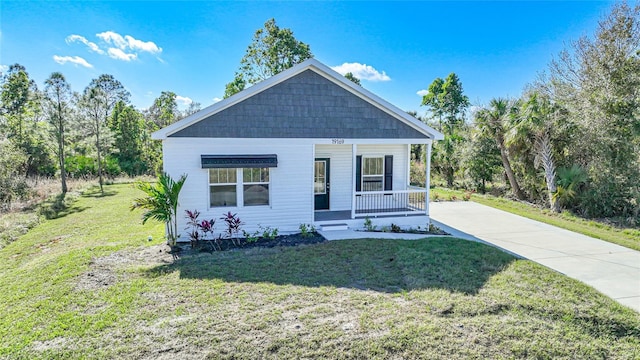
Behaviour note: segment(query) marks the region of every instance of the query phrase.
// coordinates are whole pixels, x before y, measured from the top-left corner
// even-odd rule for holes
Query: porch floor
[[[314,221],[328,221],[343,220],[347,220],[351,219],[351,210],[347,210],[343,211],[314,211]],[[417,212],[404,215],[383,215],[371,216],[376,218],[391,217],[421,216],[425,216],[424,212]],[[388,212],[411,211],[416,211],[408,208],[398,208],[396,209],[392,209],[376,210],[372,212]],[[356,213],[356,218],[363,218],[364,216]]]

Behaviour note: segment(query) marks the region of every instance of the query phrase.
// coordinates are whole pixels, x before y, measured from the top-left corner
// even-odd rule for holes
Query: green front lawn
[[[640,229],[636,228],[618,228],[600,222],[584,219],[574,215],[566,211],[562,213],[558,214],[546,209],[541,209],[528,204],[507,199],[488,195],[472,194],[466,192],[444,188],[436,187],[431,190],[431,197],[432,201],[436,201],[465,200],[465,196],[470,197],[470,200],[505,211],[572,231],[640,251]]]
[[[221,359],[378,358],[640,358],[640,315],[582,284],[529,261],[516,259],[489,246],[450,238],[434,238],[416,241],[367,240],[338,241],[306,246],[193,254],[174,259],[161,242],[162,224],[140,225],[139,212],[130,213],[127,206],[141,193],[127,185],[106,186],[107,196],[101,197],[97,191],[85,193],[65,216],[39,225],[0,251],[0,358],[202,358]]]

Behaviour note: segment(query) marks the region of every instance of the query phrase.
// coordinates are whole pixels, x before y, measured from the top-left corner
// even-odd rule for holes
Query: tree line
[[[496,98],[470,111],[469,99],[464,95],[460,79],[453,72],[445,79],[434,79],[421,103],[430,110],[422,120],[444,133],[445,139],[434,144],[432,156],[433,173],[447,186],[471,189],[484,193],[492,185],[492,191],[546,206],[555,211],[570,210],[582,216],[620,218],[628,224],[634,225],[640,222],[640,5],[630,6],[624,2],[614,5],[609,13],[600,20],[594,36],[585,36],[573,42],[554,59],[534,83],[528,85],[519,98]]]
[[[131,176],[157,173],[161,167],[161,143],[150,139],[151,133],[181,118],[199,110],[199,104],[194,103],[184,112],[179,111],[175,92],[163,91],[148,109],[140,110],[130,104],[130,95],[121,82],[106,73],[94,79],[80,93],[73,90],[63,74],[59,72],[52,73],[40,88],[30,77],[25,67],[18,63],[10,66],[0,79],[0,203],[6,204],[28,193],[27,177],[59,177],[63,194],[67,192],[67,178],[98,177],[101,189],[106,178],[124,174]]]
[[[446,138],[434,144],[431,162],[434,176],[448,186],[491,192],[547,206],[555,211],[570,210],[582,216],[621,218],[634,226],[640,219],[640,7],[619,3],[601,20],[593,37],[585,36],[573,42],[551,62],[546,73],[527,87],[519,98],[494,98],[487,104],[472,108],[456,73],[434,80],[420,103],[430,111],[421,120],[441,131]],[[197,103],[184,112],[178,112],[175,93],[162,92],[149,109],[139,110],[132,106],[124,86],[111,75],[102,75],[94,80],[80,93],[74,92],[61,73],[52,73],[40,91],[23,66],[15,64],[0,78],[0,203],[4,203],[26,191],[26,177],[59,175],[63,194],[67,177],[97,176],[102,187],[104,176],[150,174],[159,173],[161,166],[161,143],[150,140],[150,133],[200,109]],[[297,40],[290,29],[278,27],[273,18],[256,31],[233,79],[225,88],[225,98],[313,56],[309,45]],[[416,163],[420,163],[424,149],[417,146],[412,150]],[[346,77],[360,86],[359,80],[349,73]]]

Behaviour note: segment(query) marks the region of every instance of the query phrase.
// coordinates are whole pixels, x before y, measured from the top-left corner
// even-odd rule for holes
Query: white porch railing
[[[355,207],[353,213],[354,217],[379,216],[426,214],[426,188],[411,187],[407,190],[379,191],[355,192]]]

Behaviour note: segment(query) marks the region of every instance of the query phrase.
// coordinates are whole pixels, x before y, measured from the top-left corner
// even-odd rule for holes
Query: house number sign
[[[342,138],[333,138],[332,140],[332,144],[344,144],[344,139]]]

